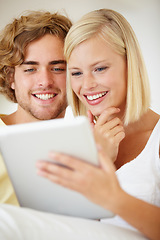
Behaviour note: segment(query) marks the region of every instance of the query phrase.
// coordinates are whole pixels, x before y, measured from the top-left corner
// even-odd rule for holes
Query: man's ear
[[[14,80],[10,85],[13,90],[15,90],[15,87]]]
[[[13,69],[15,68],[10,68],[8,74],[8,82],[10,86],[14,91],[15,88],[14,75],[15,70]]]

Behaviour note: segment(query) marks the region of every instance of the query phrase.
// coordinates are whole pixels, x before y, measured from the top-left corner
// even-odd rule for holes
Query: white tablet
[[[66,119],[47,120],[38,122],[7,126],[0,129],[0,149],[4,159],[7,169],[18,199],[21,206],[49,212],[66,215],[95,219],[96,218],[104,218],[114,216],[111,212],[104,209],[99,206],[92,203],[83,196],[76,192],[55,184],[44,178],[37,175],[35,167],[37,160],[47,159],[49,151],[53,150],[59,152],[66,153],[75,156],[92,164],[98,164],[96,148],[89,123],[86,117],[77,117],[70,120]]]

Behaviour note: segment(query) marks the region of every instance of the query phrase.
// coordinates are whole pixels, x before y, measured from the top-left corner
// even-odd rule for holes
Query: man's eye
[[[73,72],[72,71],[71,76],[78,76],[82,75],[82,72]]]
[[[63,72],[67,70],[64,68],[55,67],[50,69],[52,70],[50,71],[57,72]]]
[[[24,72],[32,72],[36,70],[33,68],[28,68],[30,69],[25,69]]]

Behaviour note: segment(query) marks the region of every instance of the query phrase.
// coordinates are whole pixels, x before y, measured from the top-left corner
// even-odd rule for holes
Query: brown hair
[[[22,15],[20,18],[14,19],[14,21],[6,26],[0,35],[0,92],[7,96],[12,102],[17,102],[14,90],[10,86],[10,82],[9,78],[11,73],[14,73],[15,66],[20,65],[24,60],[24,55],[26,46],[31,42],[42,37],[43,36],[48,33],[54,35],[58,37],[64,41],[65,38],[72,24],[70,20],[66,17],[57,13],[53,13],[40,11],[29,11],[27,15]]]

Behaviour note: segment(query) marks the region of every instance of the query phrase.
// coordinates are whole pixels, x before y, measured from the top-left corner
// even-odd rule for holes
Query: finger
[[[91,167],[92,165],[82,160],[71,156],[66,154],[58,153],[54,152],[50,152],[49,154],[49,158],[54,161],[56,161],[61,164],[65,166],[74,170],[81,171],[82,171],[87,167]]]
[[[91,168],[84,168],[83,171],[74,171],[64,167],[60,165],[56,165],[51,163],[47,163],[43,161],[38,161],[37,164],[38,169],[37,172],[38,175],[44,177],[53,182],[61,185],[68,188],[81,192],[83,192],[85,188],[85,186],[87,186],[88,177],[91,173],[93,171],[89,169]],[[97,172],[97,168],[93,166],[93,170],[94,168]]]
[[[71,174],[73,171],[73,169],[64,167],[65,166],[54,164],[56,163],[51,163],[44,161],[38,161],[36,164],[37,169],[38,167],[39,173],[50,174],[60,176],[64,178],[69,178],[67,177],[72,175]]]
[[[123,131],[118,132],[115,136],[115,139],[116,143],[120,144],[119,143],[125,138],[125,132]]]
[[[112,129],[118,126],[122,126],[123,128],[123,124],[121,120],[117,117],[114,118],[107,123],[109,124],[107,124],[109,129],[111,130]],[[105,124],[104,125],[105,127]]]
[[[114,129],[109,132],[104,133],[105,140],[106,139],[109,139],[107,140],[108,142],[109,143],[113,145],[118,146],[119,146],[120,142],[125,138],[125,134],[123,130],[119,129],[121,127],[117,127],[117,129]],[[97,142],[99,142],[99,139],[96,138]]]
[[[73,190],[76,190],[75,184],[73,178],[72,180],[71,176],[70,174],[68,179],[68,177],[66,178],[67,177],[62,177],[62,175],[59,175],[51,173],[38,169],[37,173],[38,175],[46,178],[51,181],[64,187],[69,188]]]
[[[116,127],[120,126],[120,129],[123,129],[122,121],[117,117],[115,117],[115,118],[106,123],[101,126],[97,126],[96,124],[95,129],[96,130],[97,128],[99,132],[100,131],[102,134],[108,131],[112,131],[111,130],[116,128]]]
[[[124,134],[124,130],[123,126],[119,125],[116,126],[109,130],[109,131],[104,129],[103,134],[104,136],[111,137],[115,137],[118,133],[123,132]]]
[[[115,117],[115,113],[116,114],[120,112],[120,109],[119,108],[111,107],[107,109],[103,111],[103,112],[99,117],[96,123],[96,125],[100,126],[104,124],[109,121]]]

